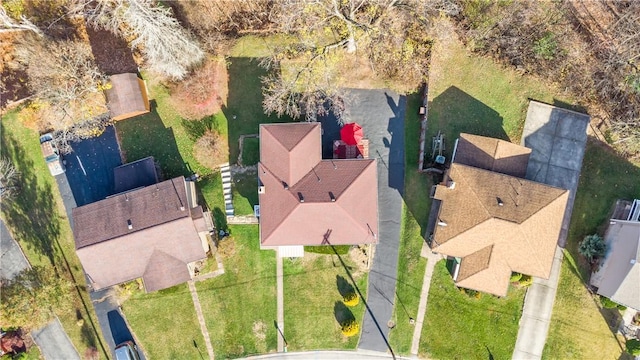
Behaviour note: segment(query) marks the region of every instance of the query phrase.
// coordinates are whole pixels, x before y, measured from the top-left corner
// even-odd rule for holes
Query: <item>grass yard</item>
[[[430,290],[424,326],[420,343],[420,356],[441,359],[454,359],[458,358],[471,359],[507,359],[511,357],[515,344],[525,291],[511,287],[506,298],[499,298],[486,294],[482,294],[481,298],[470,297],[456,288],[443,260],[436,264]]]
[[[577,252],[577,246],[584,236],[595,233],[604,234],[611,211],[617,199],[630,199],[640,197],[640,168],[615,155],[612,151],[590,140],[587,146],[579,185],[574,207],[565,258],[562,266],[560,282],[547,341],[544,352],[546,358],[576,359],[601,358],[606,354],[611,358],[617,359],[625,356],[618,340],[610,329],[610,324],[615,324],[617,310],[601,309],[597,300],[587,290],[585,285],[589,277],[589,266]]]
[[[245,138],[243,145],[242,162],[244,166],[251,165],[255,165],[259,162],[260,158],[259,147],[259,138]]]
[[[182,358],[195,359],[200,357],[199,351],[206,355],[206,349],[189,290],[187,284],[182,284],[171,288],[148,294],[138,291],[123,304],[122,308],[126,315],[127,319],[146,354],[151,359],[177,359]],[[198,347],[194,347],[194,340]]]
[[[209,334],[217,358],[235,358],[249,355],[266,353],[275,351],[277,346],[276,330],[273,324],[276,317],[276,285],[275,252],[259,250],[258,233],[258,225],[234,225],[230,227],[231,236],[220,243],[219,251],[223,258],[225,274],[196,284]]]
[[[441,129],[445,137],[447,159],[451,155],[455,139],[462,132],[499,138],[519,143],[526,115],[529,98],[550,103],[569,100],[560,91],[549,87],[534,78],[523,76],[511,69],[505,69],[491,59],[473,55],[459,42],[454,33],[435,42],[430,71],[429,98],[429,129],[427,139],[431,139]],[[430,143],[427,149],[430,153]]]
[[[254,212],[253,206],[258,204],[257,179],[257,169],[245,168],[243,173],[237,173],[233,175],[233,185],[232,183],[234,209],[236,215],[252,215]]]
[[[56,311],[64,328],[81,356],[88,354],[95,348],[101,357],[107,357],[103,346],[104,342],[98,328],[97,320],[86,287],[84,274],[80,263],[75,253],[75,244],[63,204],[54,178],[50,175],[41,153],[39,142],[39,134],[35,131],[27,128],[19,121],[16,111],[3,115],[0,131],[2,153],[3,157],[9,158],[19,172],[20,189],[13,200],[2,200],[2,217],[31,264],[44,266],[52,272],[56,268],[60,274],[75,284],[69,311]],[[77,324],[80,319],[84,320],[81,326]]]
[[[284,296],[285,336],[288,343],[288,351],[295,351],[339,349],[355,350],[360,336],[347,337],[342,334],[340,323],[347,317],[354,317],[361,327],[365,309],[362,298],[357,306],[349,308],[342,304],[344,289],[353,286],[346,271],[336,255],[326,254],[316,254],[306,252],[304,258],[292,260],[284,258]],[[366,297],[368,275],[357,270],[354,262],[349,254],[340,255],[349,268],[361,293]]]

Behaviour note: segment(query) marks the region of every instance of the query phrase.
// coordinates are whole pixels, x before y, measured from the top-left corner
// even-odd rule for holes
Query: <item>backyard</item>
[[[38,265],[45,267],[49,271],[57,271],[74,285],[72,292],[71,303],[59,307],[68,309],[56,313],[74,345],[81,356],[95,352],[102,357],[106,357],[102,336],[96,330],[98,323],[86,287],[84,273],[75,252],[75,245],[72,233],[55,180],[50,174],[42,157],[37,131],[24,127],[15,111],[3,115],[0,131],[4,156],[11,159],[13,164],[20,173],[20,189],[13,200],[2,200],[2,217],[32,266]]]

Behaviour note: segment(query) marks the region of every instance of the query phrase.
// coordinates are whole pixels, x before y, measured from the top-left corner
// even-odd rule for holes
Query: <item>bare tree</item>
[[[13,165],[9,160],[4,158],[0,158],[0,199],[5,201],[15,195],[18,190],[18,182],[19,174]]]
[[[20,16],[20,21],[16,21],[9,16],[4,8],[0,5],[0,33],[4,32],[21,31],[30,31],[40,36],[44,36],[41,30],[29,20],[24,15]]]
[[[83,12],[88,22],[96,27],[108,30],[125,38],[132,38],[131,45],[140,49],[144,55],[150,69],[176,80],[183,79],[188,73],[191,68],[199,64],[204,58],[204,53],[194,39],[190,32],[183,28],[173,15],[171,8],[162,5],[153,0],[80,0],[78,9]]]
[[[280,30],[291,35],[287,45],[274,49],[272,56],[261,63],[274,74],[263,78],[264,108],[267,113],[286,114],[297,118],[304,114],[308,120],[313,120],[317,114],[337,111],[338,122],[344,113],[340,109],[344,107],[344,98],[339,95],[338,85],[340,76],[348,76],[342,73],[343,64],[355,61],[356,52],[362,52],[368,59],[372,69],[385,79],[401,78],[417,86],[426,77],[428,66],[428,53],[431,43],[425,35],[430,18],[440,12],[455,13],[458,6],[446,0],[433,0],[429,1],[413,0],[400,1],[396,0],[320,0],[311,2],[291,0],[283,0],[275,3],[276,10],[272,11],[275,23],[280,24]]]

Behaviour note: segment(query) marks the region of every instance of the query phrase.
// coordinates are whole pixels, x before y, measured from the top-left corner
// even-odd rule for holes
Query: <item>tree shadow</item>
[[[221,108],[228,121],[229,157],[231,163],[236,163],[239,153],[239,147],[238,140],[240,135],[247,134],[258,134],[260,123],[290,122],[294,120],[287,116],[279,117],[265,114],[262,105],[263,98],[261,78],[268,75],[268,71],[259,65],[260,58],[252,58],[232,57],[227,59],[228,63],[228,95],[226,104]]]
[[[39,254],[47,257],[52,265],[55,266],[55,259],[58,255],[54,247],[54,242],[59,238],[61,227],[56,205],[54,199],[51,183],[39,181],[35,171],[35,165],[19,142],[0,125],[0,131],[1,147],[3,151],[3,156],[9,157],[19,174],[20,187],[17,194],[10,200],[2,200],[2,212],[5,217],[7,225],[11,228],[16,239],[23,245]],[[45,166],[40,165],[41,171],[47,171]]]
[[[87,25],[86,29],[89,39],[89,41],[95,61],[100,71],[108,75],[124,73],[138,73],[138,66],[133,58],[132,51],[125,40],[106,30],[99,30]]]
[[[336,301],[334,305],[334,314],[336,321],[340,324],[342,324],[346,322],[354,321],[355,317],[350,309],[341,301]]]
[[[354,288],[344,277],[340,275],[336,275],[336,280],[337,288],[340,294],[343,298],[347,295],[350,294],[355,293],[355,289]]]
[[[26,85],[28,80],[28,76],[25,69],[21,68],[12,68],[8,66],[4,66],[0,75],[0,109],[4,109],[9,102],[26,98],[32,94],[28,87]]]

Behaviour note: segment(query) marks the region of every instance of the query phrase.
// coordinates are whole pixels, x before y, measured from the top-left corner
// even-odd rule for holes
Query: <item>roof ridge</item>
[[[298,199],[294,195],[291,191],[284,191],[284,193],[288,194],[296,201],[296,205],[291,208],[291,210],[285,213],[279,213],[284,215],[280,219],[275,225],[269,234],[261,238],[261,243],[263,243],[273,234],[274,234],[284,221],[295,209],[299,207],[300,204]],[[262,169],[267,171],[264,173],[267,173],[275,179],[282,182],[283,180],[278,177],[267,167],[262,164]]]
[[[489,219],[494,218],[480,199],[473,186],[466,185],[470,189],[478,203],[480,204],[482,209],[484,209],[486,214],[489,218]],[[467,181],[466,176],[462,173],[464,172],[456,171],[465,181]],[[487,220],[485,220],[473,226],[466,230],[469,230],[473,228],[474,228],[480,224],[486,221]],[[477,168],[470,166],[462,164],[460,165],[471,167],[475,169],[479,169],[481,170],[488,171],[488,170]],[[461,234],[464,232],[460,233]]]
[[[320,126],[319,123],[315,122],[315,123],[308,122],[305,124],[310,124],[313,126],[309,126],[309,130],[300,138],[300,141],[299,141],[293,146],[289,152],[290,153],[292,153],[294,149],[304,142],[304,141],[313,131],[313,130],[316,126]]]
[[[376,159],[340,159],[343,160],[351,160],[360,161],[364,162],[367,161],[369,162],[357,175],[353,180],[343,191],[340,195],[340,196],[350,189],[356,181],[362,177],[365,172],[371,165],[372,164],[376,163]],[[332,160],[326,159],[322,159],[321,162],[324,161],[330,161]],[[336,200],[336,202],[339,198],[339,196]]]

